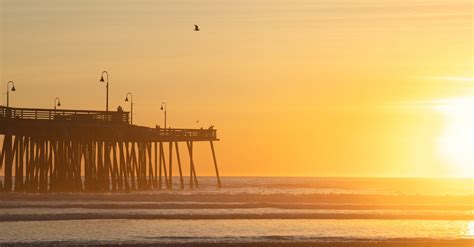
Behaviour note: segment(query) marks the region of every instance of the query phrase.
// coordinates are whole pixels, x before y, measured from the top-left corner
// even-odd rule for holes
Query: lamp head
[[[125,102],[126,102],[130,101],[128,100],[128,96],[125,98]]]
[[[58,100],[57,106],[61,106],[61,104]]]
[[[16,91],[16,89],[14,85],[13,85],[11,89],[11,91]]]
[[[164,110],[163,106],[162,104],[160,110]]]
[[[104,82],[105,81],[103,75],[102,75],[100,79],[100,82]]]

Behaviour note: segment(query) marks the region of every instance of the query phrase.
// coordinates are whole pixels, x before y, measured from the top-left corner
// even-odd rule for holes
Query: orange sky
[[[130,106],[123,101],[127,92],[135,94],[135,124],[152,126],[163,121],[159,105],[161,101],[167,101],[169,125],[173,127],[201,127],[216,126],[221,140],[216,147],[222,175],[285,176],[473,176],[472,151],[458,153],[474,140],[472,129],[473,107],[473,3],[468,0],[352,0],[346,1],[308,0],[151,1],[99,0],[77,1],[47,1],[0,0],[1,29],[0,78],[4,89],[7,81],[14,80],[18,91],[11,94],[11,106],[52,108],[55,97],[61,97],[62,108],[103,109],[105,89],[98,81],[102,70],[108,70],[110,75],[110,105],[114,110],[120,103],[127,111]],[[198,175],[213,175],[208,144],[201,144],[198,162]],[[469,109],[462,114],[443,108]],[[192,32],[193,24],[200,24],[201,32]],[[462,104],[453,104],[457,99],[465,99]],[[451,158],[461,155],[461,160]]]

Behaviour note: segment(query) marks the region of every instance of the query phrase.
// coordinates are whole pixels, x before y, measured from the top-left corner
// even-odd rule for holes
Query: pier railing
[[[159,128],[148,128],[151,133],[153,136],[168,137],[172,137],[174,138],[179,137],[183,137],[202,138],[217,139],[217,133],[216,129],[211,128],[205,129],[185,129],[171,128],[167,129]]]
[[[115,112],[80,110],[63,110],[27,108],[16,108],[0,106],[0,120],[4,119],[19,120],[39,120],[62,121],[85,122],[96,122],[119,123],[129,124],[129,112]],[[138,126],[133,126],[134,129],[144,131],[154,137],[184,138],[192,138],[216,140],[217,136],[216,129],[210,128],[193,129],[175,128],[153,128]]]
[[[103,121],[108,122],[129,123],[129,112],[100,111],[80,110],[47,109],[25,108],[16,108],[0,106],[0,118],[9,119],[17,119],[40,120],[57,120],[80,121]]]

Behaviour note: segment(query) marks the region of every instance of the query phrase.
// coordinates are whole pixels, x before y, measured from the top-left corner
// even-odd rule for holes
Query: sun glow
[[[438,152],[451,166],[455,175],[473,177],[474,159],[474,130],[474,98],[469,97],[467,98],[460,98],[436,101],[436,109],[440,111],[446,117],[446,126],[438,139]]]
[[[468,224],[468,228],[467,237],[474,237],[474,221],[470,221]]]

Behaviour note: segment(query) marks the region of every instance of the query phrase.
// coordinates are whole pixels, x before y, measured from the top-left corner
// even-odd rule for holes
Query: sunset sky
[[[124,99],[127,92],[132,92],[135,101],[134,124],[150,126],[163,125],[163,114],[159,109],[161,101],[167,101],[168,123],[171,127],[216,127],[221,140],[216,146],[221,173],[225,176],[362,176],[418,177],[473,176],[474,117],[473,4],[471,0],[228,0],[195,0],[141,1],[121,0],[45,1],[0,0],[0,74],[2,93],[1,103],[5,104],[6,81],[14,80],[17,91],[10,94],[10,104],[14,107],[52,108],[55,97],[60,97],[63,109],[105,109],[105,85],[99,82],[101,70],[107,70],[110,75],[110,108],[115,109],[120,104],[127,112],[130,106]],[[213,170],[208,143],[198,144],[198,175],[213,175]],[[201,32],[193,32],[193,24],[200,25]]]

